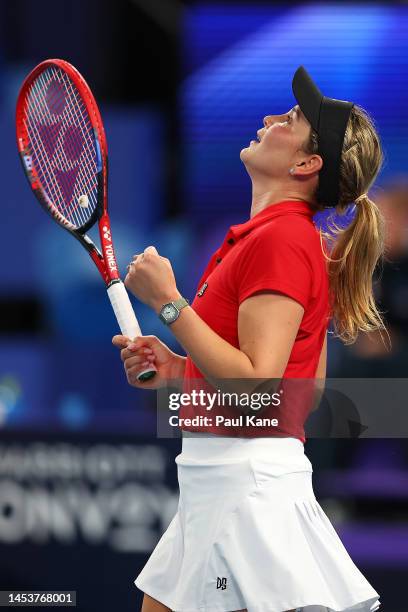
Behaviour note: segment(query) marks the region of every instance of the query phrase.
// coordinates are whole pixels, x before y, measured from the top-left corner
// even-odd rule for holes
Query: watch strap
[[[183,308],[189,305],[189,301],[183,297],[171,303],[180,311]]]

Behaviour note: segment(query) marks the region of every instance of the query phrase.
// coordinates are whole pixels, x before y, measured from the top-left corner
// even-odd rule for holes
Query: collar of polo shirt
[[[305,201],[292,200],[288,200],[273,204],[268,206],[253,217],[244,223],[231,226],[226,238],[227,243],[231,238],[238,239],[247,234],[254,229],[266,223],[270,220],[282,215],[293,213],[304,214],[311,217],[314,215],[314,211],[309,203]]]

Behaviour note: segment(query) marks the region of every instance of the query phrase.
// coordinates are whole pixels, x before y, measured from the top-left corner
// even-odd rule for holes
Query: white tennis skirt
[[[230,612],[246,608],[250,612],[285,612],[291,610],[306,612],[373,612],[380,607],[379,596],[353,562],[325,513],[315,498],[312,486],[312,465],[305,454],[302,442],[295,438],[236,438],[190,432],[182,441],[182,452],[176,458],[180,491],[178,510],[135,582],[138,588],[176,612]]]

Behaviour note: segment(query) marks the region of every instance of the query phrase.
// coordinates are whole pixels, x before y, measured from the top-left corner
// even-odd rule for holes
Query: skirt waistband
[[[256,438],[228,437],[205,433],[197,432],[189,432],[186,434],[183,430],[182,445],[182,453],[183,457],[199,461],[204,460],[257,458],[263,458],[282,460],[290,458],[298,458],[304,455],[304,445],[298,438],[290,437],[260,437]]]

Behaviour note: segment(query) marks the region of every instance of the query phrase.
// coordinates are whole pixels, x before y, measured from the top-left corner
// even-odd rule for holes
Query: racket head
[[[108,157],[106,135],[98,107],[90,88],[78,70],[67,61],[59,59],[50,59],[42,62],[32,70],[23,83],[17,99],[16,116],[17,145],[24,170],[33,191],[39,202],[58,224],[75,234],[83,234],[107,212],[107,169]]]

